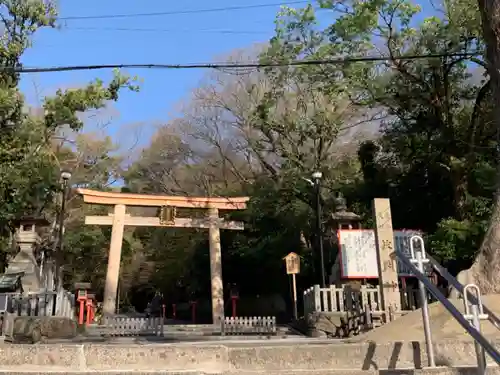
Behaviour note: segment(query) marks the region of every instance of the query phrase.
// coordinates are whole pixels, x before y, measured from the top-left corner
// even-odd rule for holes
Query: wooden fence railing
[[[305,290],[303,295],[304,313],[306,315],[313,312],[347,312],[353,307],[359,307],[362,311],[367,305],[371,311],[381,312],[381,297],[379,285],[375,287],[369,286],[361,286],[359,291],[345,286],[340,287],[332,286],[325,288],[321,288],[318,284]],[[402,310],[407,311],[419,308],[418,288],[406,288],[401,290],[401,302]]]
[[[152,317],[148,318],[142,317],[133,317],[135,318],[116,316],[103,318],[102,334],[109,336],[164,336],[164,319],[161,317]]]
[[[272,316],[267,317],[225,317],[221,322],[221,335],[237,335],[268,334],[273,335],[277,333],[276,317]]]

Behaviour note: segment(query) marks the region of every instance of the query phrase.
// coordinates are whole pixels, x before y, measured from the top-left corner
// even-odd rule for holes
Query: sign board
[[[286,266],[286,270],[287,274],[296,274],[300,273],[300,257],[297,253],[291,252],[285,257],[284,258]]]
[[[376,249],[375,234],[373,230],[339,230],[337,233],[338,237],[340,254],[341,278],[347,278],[358,279],[378,278],[378,273]],[[420,232],[412,230],[396,230],[394,233],[394,241],[396,249],[401,252],[410,257],[410,240],[413,235],[421,235]],[[397,262],[398,274],[401,277],[412,277],[412,272],[399,261]]]
[[[164,206],[163,205],[160,209],[160,213],[159,217],[160,225],[171,225],[175,224],[176,212],[176,207]]]
[[[77,299],[86,299],[87,297],[87,290],[78,290],[77,297]]]

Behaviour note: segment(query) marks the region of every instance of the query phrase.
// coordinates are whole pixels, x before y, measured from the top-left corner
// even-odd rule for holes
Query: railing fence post
[[[321,295],[321,290],[319,285],[314,285],[313,289],[314,303],[314,308],[313,312],[320,312],[322,311],[321,306],[321,298],[320,293]]]
[[[435,362],[434,351],[430,326],[429,310],[428,306],[427,291],[423,282],[419,280],[419,290],[422,314],[423,325],[427,351],[428,363],[428,367],[436,367]],[[423,238],[419,236],[411,236],[410,242],[411,262],[415,264],[417,269],[424,275],[424,263],[428,263],[429,261],[426,257]],[[420,242],[420,248],[414,251],[414,241]]]
[[[480,333],[481,331],[481,320],[488,320],[488,315],[484,314],[480,291],[476,284],[469,284],[464,287],[463,291],[464,313],[464,318],[468,320],[473,327]],[[486,360],[485,351],[483,347],[475,340],[475,349],[477,361],[478,369],[478,375],[484,375],[486,371]],[[475,292],[476,301],[469,303],[469,289],[474,289],[476,293]]]

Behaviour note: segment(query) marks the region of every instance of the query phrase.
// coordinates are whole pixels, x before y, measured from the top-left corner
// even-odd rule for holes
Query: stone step
[[[148,371],[138,370],[118,371],[108,370],[100,372],[109,375],[119,375],[123,374],[138,375],[157,375],[161,374],[170,375],[289,375],[380,375],[477,375],[477,368],[473,367],[436,367],[438,368],[415,369],[399,369],[361,370],[333,370],[319,371],[315,370],[309,371],[300,370],[267,371],[251,371],[245,372],[235,371],[221,372],[199,371],[168,371],[158,370]],[[41,371],[33,366],[24,368],[0,369],[0,374],[8,374],[12,375],[31,374],[43,375],[56,374],[79,375],[96,374],[96,371],[69,371],[63,368],[55,368],[52,371],[48,370]],[[496,366],[487,368],[486,375],[500,375],[500,367]]]
[[[387,374],[409,374],[406,369],[420,368],[427,363],[425,344],[417,342],[369,343],[348,344],[337,341],[318,341],[299,338],[301,339],[251,340],[219,342],[183,342],[157,343],[145,341],[140,343],[127,342],[105,343],[72,343],[25,345],[0,345],[0,370],[26,371],[34,368],[40,372],[52,372],[63,369],[67,373],[86,371],[100,372],[117,371],[126,373],[139,370],[152,371],[199,373],[226,374],[226,371],[242,375],[257,374],[267,375],[278,374],[297,374],[366,375],[384,372],[375,370],[386,368],[397,368]],[[435,356],[437,365],[455,367],[474,366],[476,363],[474,342],[469,341],[440,341],[435,343]],[[493,342],[495,347],[500,348],[500,342]],[[438,375],[447,375],[441,371]],[[468,369],[463,373],[468,375]]]

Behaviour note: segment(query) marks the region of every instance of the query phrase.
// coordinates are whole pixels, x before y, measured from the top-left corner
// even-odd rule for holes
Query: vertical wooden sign
[[[382,308],[387,314],[386,319],[391,321],[394,317],[392,313],[401,311],[400,291],[399,290],[397,264],[397,259],[394,252],[395,250],[394,237],[390,204],[390,200],[383,198],[376,198],[373,202],[373,210],[375,218],[375,232],[377,256],[377,262],[379,277],[379,282],[381,293]]]

